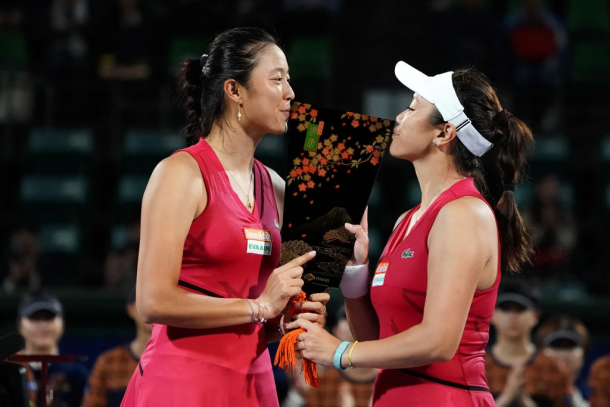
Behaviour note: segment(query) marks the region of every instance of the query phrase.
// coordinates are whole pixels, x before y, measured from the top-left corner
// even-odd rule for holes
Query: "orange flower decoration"
[[[320,160],[320,164],[324,166],[326,166],[328,164],[328,160],[325,158],[321,158]]]
[[[348,117],[351,117],[355,114],[352,112],[346,112],[346,113]]]
[[[310,116],[313,117],[317,117],[318,115],[318,111],[314,109],[313,108],[310,112]]]
[[[373,156],[377,158],[381,156],[381,152],[379,150],[376,150],[373,152]]]
[[[301,162],[304,166],[309,166],[310,160],[307,158],[303,158]]]
[[[291,115],[291,119],[296,120],[298,117],[298,113],[296,112],[292,112]]]
[[[314,174],[315,174],[316,170],[316,167],[314,166],[309,166],[309,173]]]
[[[291,178],[295,178],[299,175],[297,173],[294,169],[290,171],[290,176]]]
[[[373,166],[377,165],[379,162],[379,158],[377,157],[373,157],[370,162]]]
[[[329,149],[325,147],[322,151],[322,153],[324,156],[328,156],[330,151],[329,150]]]
[[[298,109],[298,112],[301,114],[305,114],[307,110],[306,109],[305,107],[301,105]]]
[[[352,127],[356,128],[359,127],[360,124],[359,121],[355,120],[353,120],[351,124],[352,126]]]
[[[314,181],[310,181],[307,183],[307,187],[311,189],[313,189],[315,187],[315,183]]]
[[[373,122],[377,122],[378,118],[373,116],[369,116],[370,121]]]
[[[341,154],[341,156],[343,159],[347,159],[349,158],[349,154],[345,151]]]
[[[306,191],[307,187],[308,186],[304,183],[302,183],[298,185],[299,191],[302,191],[300,192]]]
[[[370,153],[374,151],[374,147],[371,145],[367,145],[366,147],[366,151]]]
[[[301,168],[297,168],[295,171],[297,175],[298,176],[302,174],[302,170]]]
[[[324,169],[320,169],[318,172],[318,176],[323,177],[326,175],[326,170]]]
[[[339,149],[341,151],[345,150],[345,145],[344,143],[340,143],[337,145],[337,149]]]

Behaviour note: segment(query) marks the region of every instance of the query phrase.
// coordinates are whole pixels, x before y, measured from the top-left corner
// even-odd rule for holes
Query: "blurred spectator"
[[[533,233],[534,250],[533,263],[536,270],[536,274],[548,279],[560,279],[565,277],[569,267],[569,261],[577,241],[577,229],[571,213],[563,205],[561,195],[561,183],[556,175],[550,174],[539,179],[536,185],[534,200],[530,211],[525,214],[526,221]]]
[[[495,82],[502,75],[501,50],[501,33],[498,22],[494,14],[488,9],[483,0],[460,0],[441,16],[440,32],[441,36],[441,46],[444,51],[445,65],[451,68],[456,68],[474,64],[478,69],[484,72]]]
[[[58,345],[64,331],[63,307],[57,299],[40,293],[36,293],[31,296],[25,297],[19,305],[17,318],[18,330],[25,339],[24,355],[59,355]],[[63,363],[49,364],[48,373],[47,392],[46,397],[41,386],[41,367],[39,362],[30,362],[26,366],[31,402],[38,406],[42,406],[45,396],[49,407],[76,407],[80,405],[84,388],[87,378],[87,371],[84,366],[77,363]],[[52,390],[53,400],[49,398]]]
[[[584,362],[586,354],[590,347],[590,338],[588,330],[582,322],[575,318],[565,315],[552,318],[546,321],[540,325],[536,333],[536,342],[540,349],[548,356],[556,360],[563,365],[568,375],[569,380],[572,385],[572,398],[573,406],[578,407],[589,407],[589,403],[585,399],[577,384]]]
[[[365,407],[372,405],[373,386],[377,375],[377,369],[365,368],[348,369],[341,371],[330,368],[320,373],[320,388],[310,388],[305,398],[307,407],[340,407],[344,406]],[[345,308],[341,307],[337,312],[334,326],[332,328],[333,335],[342,341],[354,342],[346,316]]]
[[[531,332],[539,320],[539,304],[537,296],[524,281],[508,281],[501,284],[492,320],[492,324],[496,332],[496,342],[488,351],[485,358],[487,378],[490,390],[494,396],[498,407],[509,406],[571,406],[570,385],[567,374],[559,363],[537,350],[531,339]]]
[[[301,372],[302,367],[301,364],[301,360],[299,360],[296,370],[297,374],[287,374],[290,385],[288,392],[285,398],[281,403],[281,407],[307,407],[305,400],[311,388],[305,381],[304,376]],[[321,370],[320,367],[317,368]]]
[[[135,286],[127,297],[126,308],[127,313],[134,321],[136,328],[136,337],[130,342],[102,353],[97,360],[91,373],[81,407],[119,407],[132,375],[137,367],[141,356],[151,336],[152,325],[145,323],[138,313],[135,305],[136,293]]]
[[[34,291],[39,289],[41,285],[41,275],[39,271],[39,247],[37,234],[34,228],[28,227],[22,227],[16,231],[13,237],[12,249],[8,257],[8,271],[2,282],[2,291],[9,293],[21,291]]]
[[[152,46],[152,30],[151,23],[141,9],[139,0],[116,0],[115,6],[108,18],[106,35],[108,39],[105,52],[101,58],[98,73],[102,79],[132,80],[144,80],[149,78],[151,74]]]
[[[104,267],[104,283],[106,287],[124,291],[135,285],[139,247],[140,233],[140,226],[138,222],[129,226],[128,235],[126,241],[119,250],[112,252],[107,256]]]
[[[166,7],[168,22],[168,28],[173,36],[197,36],[203,38],[210,36],[214,31],[210,26],[213,12],[211,3],[206,0],[171,0],[166,2]]]
[[[610,407],[610,355],[608,355],[595,361],[592,366],[589,376],[589,385],[592,391],[590,402],[591,407]]]
[[[513,61],[514,82],[516,86],[515,93],[515,113],[534,128],[549,131],[557,128],[559,124],[560,113],[561,79],[561,64],[567,41],[567,32],[563,25],[555,15],[545,7],[544,0],[521,0],[518,8],[507,18],[506,27],[509,47]]]
[[[15,31],[20,29],[23,17],[21,10],[16,1],[5,1],[0,6],[0,32],[10,32]]]
[[[0,279],[1,285],[0,290],[9,293],[32,291],[43,287],[65,283],[62,266],[61,258],[51,253],[43,253],[40,248],[38,231],[37,227],[30,225],[23,225],[16,230],[12,237],[11,246],[7,258],[0,267]]]

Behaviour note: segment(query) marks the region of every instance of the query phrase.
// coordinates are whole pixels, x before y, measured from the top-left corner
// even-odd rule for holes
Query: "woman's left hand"
[[[326,318],[327,314],[326,310],[326,306],[330,298],[330,294],[326,293],[317,293],[315,294],[311,294],[307,301],[299,302],[295,303],[295,311],[292,316],[292,320],[303,319],[324,327],[326,323]],[[287,332],[290,328],[287,327],[288,323],[293,321],[286,321],[284,325],[284,330]]]
[[[297,338],[295,349],[295,353],[298,358],[306,358],[318,364],[325,366],[332,367],[335,351],[342,341],[338,339],[329,333],[322,327],[303,318],[300,318],[288,324],[288,329],[299,328],[304,328],[307,332],[300,333]]]

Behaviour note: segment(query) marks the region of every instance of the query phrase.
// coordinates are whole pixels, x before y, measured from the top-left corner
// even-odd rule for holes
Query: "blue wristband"
[[[337,348],[334,356],[334,360],[333,363],[335,368],[339,370],[345,370],[345,368],[341,367],[341,359],[343,354],[346,350],[350,342],[346,341],[343,341]]]

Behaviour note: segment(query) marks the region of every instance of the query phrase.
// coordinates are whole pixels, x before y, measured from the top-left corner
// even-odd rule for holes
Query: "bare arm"
[[[474,292],[481,282],[489,279],[488,272],[494,257],[493,252],[497,249],[495,224],[492,213],[484,203],[473,198],[464,197],[445,205],[439,214],[430,233],[428,244],[430,254],[428,268],[428,287],[423,319],[421,323],[403,332],[385,339],[359,343],[352,356],[353,364],[359,367],[390,368],[407,368],[425,365],[436,362],[448,361],[454,356],[461,338]],[[303,336],[307,350],[303,352],[303,356],[325,365],[331,365],[334,352],[340,341],[323,332],[309,332],[309,327],[301,323],[308,331]],[[343,365],[347,366],[347,352],[345,352]]]
[[[379,323],[377,315],[373,307],[370,297],[370,292],[362,297],[358,298],[345,298],[345,304],[347,317],[352,334],[357,341],[369,341],[379,339]],[[357,240],[356,245],[360,244],[361,248],[355,247],[355,256],[362,258],[358,261],[351,261],[347,264],[354,263],[363,264],[368,262],[368,231],[367,210],[364,215],[359,227],[355,226],[349,231],[355,233]],[[395,229],[404,218],[408,212],[404,212],[398,219],[393,229]]]
[[[184,152],[173,155],[161,162],[154,171],[145,192],[142,207],[141,241],[138,265],[137,282],[137,309],[148,323],[158,323],[187,328],[210,328],[237,325],[247,323],[251,320],[252,313],[247,301],[243,299],[231,299],[215,298],[189,292],[177,286],[181,267],[183,246],[193,219],[203,212],[207,203],[205,188],[198,164],[189,154]],[[270,278],[260,299],[269,308],[265,318],[272,318],[278,315],[290,297],[298,293],[303,282],[300,278],[302,271],[301,265],[313,256],[307,255],[275,270]]]

